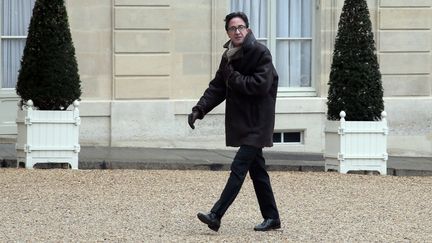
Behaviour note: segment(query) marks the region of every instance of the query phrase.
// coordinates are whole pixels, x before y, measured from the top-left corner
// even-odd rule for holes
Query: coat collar
[[[252,48],[256,41],[256,39],[253,34],[251,30],[245,37],[245,38],[240,50],[232,57],[229,59],[233,60],[238,59],[242,57],[244,52],[246,52],[250,49]],[[229,45],[231,41],[232,40],[229,40],[222,46],[227,49],[224,53],[223,55],[227,58],[227,53]]]
[[[242,49],[246,51],[252,47],[256,41],[256,39],[251,30],[245,37],[244,41],[242,45]],[[228,48],[229,44],[232,41],[230,40],[223,45],[224,48]]]

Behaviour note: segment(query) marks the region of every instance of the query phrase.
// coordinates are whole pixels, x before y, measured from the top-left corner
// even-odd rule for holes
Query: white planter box
[[[387,162],[388,158],[387,149],[387,141],[388,129],[386,117],[386,113],[383,111],[381,121],[345,121],[345,112],[341,111],[341,121],[327,121],[325,131],[325,171],[331,170],[335,170],[341,173],[346,173],[350,171],[377,171],[382,175],[387,175]]]
[[[69,163],[72,169],[78,169],[78,154],[80,150],[79,139],[79,130],[80,120],[78,107],[79,102],[75,100],[73,110],[54,111],[48,110],[35,110],[31,101],[26,104],[18,108],[17,117],[16,121],[18,130],[16,148],[17,158],[17,165],[24,161],[26,168],[31,169],[38,163]]]

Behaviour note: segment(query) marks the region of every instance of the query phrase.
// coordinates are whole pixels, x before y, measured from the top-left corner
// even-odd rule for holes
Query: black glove
[[[188,117],[188,122],[189,126],[193,129],[195,129],[195,128],[194,124],[196,120],[199,116],[199,112],[197,111],[191,111],[193,112],[189,114]]]

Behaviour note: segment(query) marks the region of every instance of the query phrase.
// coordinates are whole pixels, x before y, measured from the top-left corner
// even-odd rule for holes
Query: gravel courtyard
[[[258,242],[368,242],[372,241],[387,242],[423,242],[432,240],[432,177],[404,177],[329,173],[319,172],[269,172],[281,216],[282,230],[269,232],[253,232],[253,226],[262,221],[250,178],[248,177],[239,195],[223,219],[219,232],[211,231],[195,217],[198,211],[208,211],[219,195],[228,177],[228,171],[171,170],[68,170],[59,169],[37,170],[15,169],[0,169],[0,242],[30,241],[47,242],[69,241],[78,242]]]

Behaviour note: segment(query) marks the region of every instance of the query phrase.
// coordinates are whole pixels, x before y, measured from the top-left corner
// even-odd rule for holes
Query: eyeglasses
[[[232,26],[228,28],[228,32],[234,33],[238,30],[240,32],[246,29],[247,27],[243,25],[238,25],[240,26],[235,27],[237,26]]]

